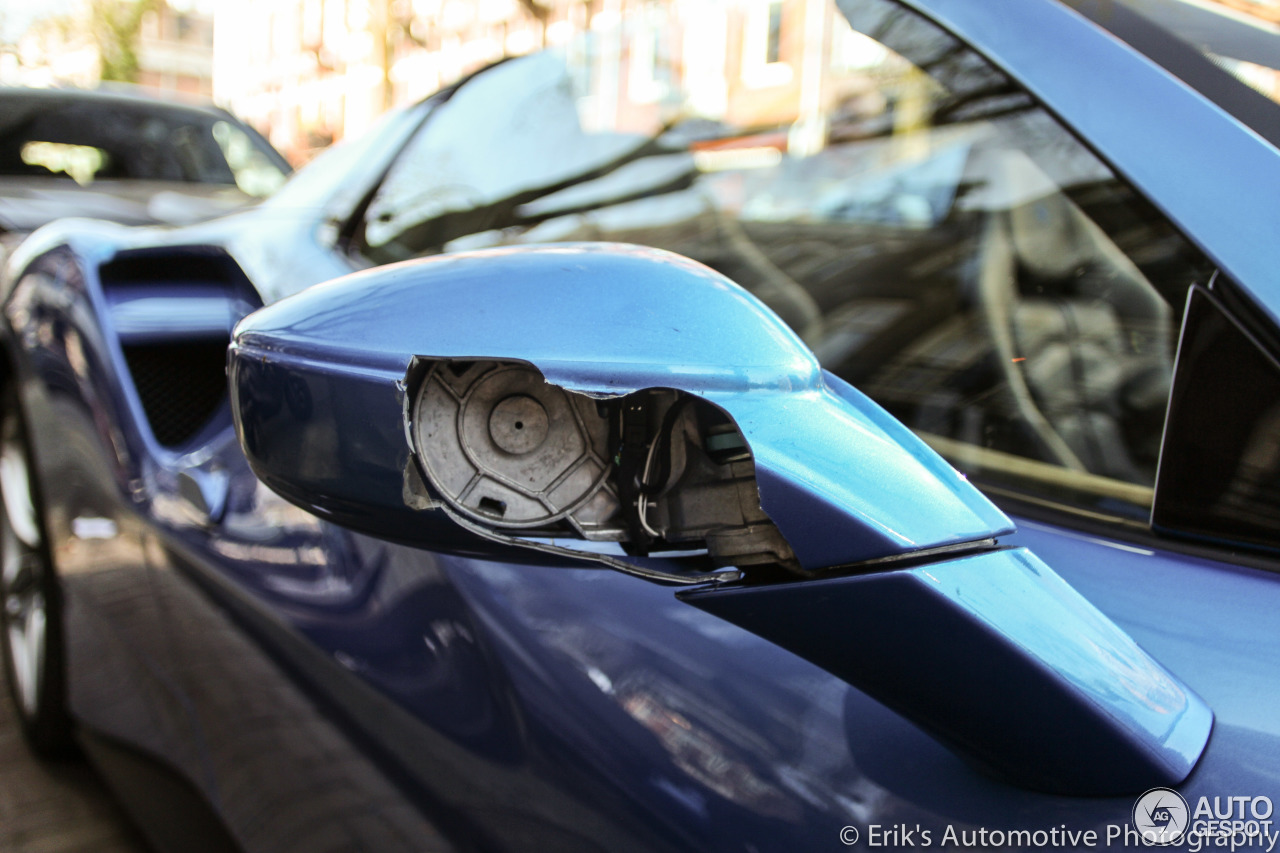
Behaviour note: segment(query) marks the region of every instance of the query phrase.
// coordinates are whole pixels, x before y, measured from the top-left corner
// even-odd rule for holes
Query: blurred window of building
[[[802,8],[799,3],[786,4],[781,0],[752,0],[746,7],[742,46],[742,79],[751,88],[762,88],[784,86],[792,81],[794,72],[786,54],[784,39],[788,31],[787,11]]]
[[[766,39],[766,64],[773,64],[781,61],[781,48],[783,9],[782,0],[771,0],[768,5],[768,17]]]

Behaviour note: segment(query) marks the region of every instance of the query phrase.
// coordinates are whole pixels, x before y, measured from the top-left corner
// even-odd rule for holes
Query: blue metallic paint
[[[1019,549],[993,552],[905,570],[776,586],[714,589],[681,594],[682,599],[771,640],[853,684],[925,728],[995,775],[1035,789],[1075,794],[1116,794],[1181,783],[1195,765],[1209,736],[1213,715],[1204,702],[1145,654],[1135,643],[1029,551]]]
[[[251,578],[279,574],[278,564],[201,559],[203,572],[240,578],[221,597],[246,618],[296,675],[334,701],[354,730],[375,741],[388,763],[417,780],[429,797],[470,813],[504,814],[481,833],[493,847],[582,843],[588,836],[607,846],[710,850],[823,849],[844,824],[919,822],[926,827],[973,827],[1097,829],[1126,820],[1133,798],[1081,799],[1024,792],[979,775],[894,712],[774,644],[677,601],[669,590],[603,570],[541,566],[421,552],[355,536],[343,558],[360,578],[350,598],[309,605],[301,592],[263,591],[245,596]],[[1265,725],[1238,722],[1215,731],[1213,746],[1182,791],[1189,797],[1228,790],[1274,791],[1278,740]],[[1231,678],[1264,685],[1271,659],[1240,660],[1202,636],[1201,663],[1232,668]],[[1255,583],[1250,590],[1260,617],[1275,586]],[[1065,538],[1053,549],[1056,558],[1073,565],[1082,557]],[[281,749],[275,769],[282,774],[303,773]],[[1212,586],[1215,567],[1199,566],[1203,589]],[[1241,758],[1254,750],[1259,759],[1242,772]],[[1148,646],[1163,657],[1170,636]],[[1109,612],[1132,618],[1133,609],[1111,607]],[[280,635],[280,624],[307,637]],[[1158,577],[1164,554],[1147,571]],[[208,688],[209,672],[191,675]],[[1236,589],[1223,604],[1241,605]],[[849,626],[850,637],[863,637],[860,625]],[[1263,625],[1252,619],[1239,637]],[[449,699],[467,691],[477,699]],[[1138,609],[1155,605],[1148,595]]]

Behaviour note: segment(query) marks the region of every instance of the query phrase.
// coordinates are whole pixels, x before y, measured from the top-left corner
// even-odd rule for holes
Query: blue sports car
[[[8,259],[0,327],[0,558],[4,659],[27,736],[43,754],[87,753],[161,850],[794,851],[913,847],[1275,849],[1280,824],[1280,346],[1280,29],[1210,3],[1179,0],[845,0],[792,4],[671,3],[621,18],[600,13],[581,38],[485,68],[320,158],[259,206],[209,223],[169,230],[68,219],[37,230]]]

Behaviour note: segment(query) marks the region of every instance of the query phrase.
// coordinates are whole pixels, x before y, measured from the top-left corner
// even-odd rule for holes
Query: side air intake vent
[[[191,440],[219,409],[227,398],[227,386],[225,378],[226,338],[191,342],[126,345],[123,350],[147,419],[158,442],[167,447],[179,446]]]
[[[118,340],[145,418],[158,445],[179,450],[213,429],[230,428],[231,418],[227,401],[226,351],[232,329],[238,320],[261,305],[260,299],[236,263],[221,248],[202,246],[124,251],[98,270],[109,312],[110,324]]]

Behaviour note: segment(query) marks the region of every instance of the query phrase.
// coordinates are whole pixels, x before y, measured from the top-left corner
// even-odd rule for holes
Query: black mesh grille
[[[228,396],[225,371],[227,340],[202,340],[194,342],[130,345],[124,347],[124,354],[152,431],[159,443],[167,447],[178,446],[192,439],[209,420]]]

